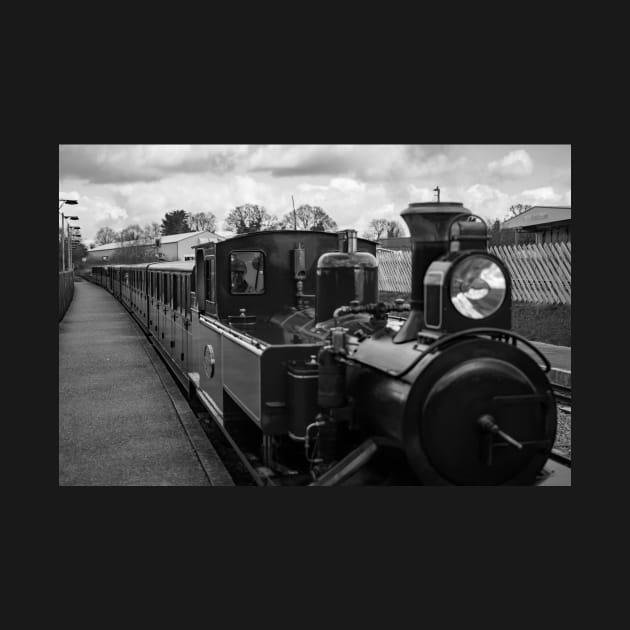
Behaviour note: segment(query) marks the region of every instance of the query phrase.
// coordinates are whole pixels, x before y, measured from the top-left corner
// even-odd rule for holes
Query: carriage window
[[[174,275],[172,277],[172,299],[173,305],[172,303],[173,310],[177,310],[179,306],[178,280],[178,276]]]
[[[188,277],[187,277],[185,282],[183,299],[185,304],[185,312],[189,317],[191,314],[191,297],[190,295],[191,291],[191,287],[194,281],[194,274],[192,274]]]
[[[214,288],[215,284],[215,259],[213,255],[205,261],[206,301],[215,302]]]
[[[264,253],[257,251],[239,251],[230,253],[230,268],[231,294],[259,294],[264,293]]]

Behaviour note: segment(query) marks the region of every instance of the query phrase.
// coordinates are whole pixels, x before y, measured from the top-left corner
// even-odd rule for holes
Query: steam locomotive
[[[412,242],[412,284],[410,301],[379,302],[376,244],[347,229],[337,234],[303,231],[269,231],[242,235],[220,242],[197,245],[194,261],[93,267],[92,279],[112,292],[136,318],[188,392],[203,404],[260,485],[570,485],[570,465],[556,458],[552,449],[556,433],[556,400],[546,374],[550,364],[529,341],[511,331],[511,285],[509,272],[501,260],[487,252],[487,226],[459,202],[412,203],[400,214],[408,225]]]

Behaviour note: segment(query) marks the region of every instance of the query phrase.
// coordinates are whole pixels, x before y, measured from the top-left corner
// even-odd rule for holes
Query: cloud
[[[300,176],[309,175],[311,176],[341,174],[346,174],[354,169],[354,152],[351,147],[342,145],[327,146],[323,145],[270,145],[258,148],[247,160],[247,169],[253,172],[262,171],[269,171],[273,177]]]
[[[461,169],[468,160],[463,156],[450,156],[448,147],[428,147],[413,145],[130,145],[61,145],[59,149],[59,180],[77,179],[87,183],[104,184],[146,183],[181,174],[212,174],[268,172],[274,177],[306,177],[328,176],[366,181],[395,181],[401,178],[411,178],[440,174]]]
[[[408,175],[420,177],[425,176],[443,174],[449,172],[455,171],[465,166],[468,160],[465,156],[453,160],[443,153],[438,155],[431,156],[416,164],[410,166]]]
[[[409,184],[407,188],[410,198],[410,202],[413,203],[427,202],[432,201],[436,199],[436,193],[432,189],[424,187],[418,187],[413,184]],[[442,199],[443,197],[443,191],[441,191]]]
[[[94,183],[151,182],[179,173],[206,172],[222,174],[235,169],[240,161],[248,152],[247,146],[237,145],[62,145],[59,149],[59,179],[75,178]]]
[[[346,177],[364,181],[385,180],[391,181],[400,178],[439,174],[459,169],[468,161],[463,155],[453,159],[447,154],[448,150],[441,147],[426,147],[414,145],[272,145],[258,148],[247,158],[247,168],[253,172],[266,171],[275,177],[318,176],[329,176]]]
[[[546,186],[535,189],[526,190],[521,193],[521,196],[533,205],[550,204],[557,204],[563,200],[563,195],[555,192],[553,186]]]
[[[490,173],[498,177],[508,178],[511,177],[523,177],[532,174],[533,170],[533,162],[527,151],[523,150],[510,151],[506,156],[499,160],[490,162],[487,168]]]
[[[98,229],[102,227],[108,226],[116,230],[122,229],[125,225],[129,215],[125,209],[115,204],[103,197],[82,195],[80,198],[79,204],[76,211],[80,218],[81,225],[84,233],[87,239],[88,234],[95,234]]]
[[[338,190],[342,192],[350,193],[365,192],[366,187],[365,183],[357,181],[353,179],[347,178],[333,178],[330,182],[330,187]]]

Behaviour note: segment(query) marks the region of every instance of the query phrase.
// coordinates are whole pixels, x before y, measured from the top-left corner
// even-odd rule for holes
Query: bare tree
[[[394,220],[390,221],[387,221],[387,228],[386,226],[387,234],[387,238],[397,238],[403,235],[403,230],[399,222]]]
[[[511,205],[509,211],[511,216],[517,216],[521,214],[532,207],[531,205],[523,204],[521,204]]]
[[[333,231],[337,229],[337,224],[321,207],[304,204],[296,208],[295,212],[289,212],[283,218],[280,225],[280,229],[297,229],[315,231]]]
[[[388,227],[388,219],[377,218],[370,221],[368,225],[368,230],[364,234],[365,237],[375,240],[379,240],[387,231]]]
[[[233,231],[237,234],[249,233],[259,231],[274,229],[279,225],[276,217],[268,213],[264,207],[254,204],[245,204],[232,209],[225,220],[226,229]]]
[[[99,245],[103,245],[115,242],[118,240],[118,234],[112,228],[108,227],[104,227],[99,229],[97,233],[95,238],[95,242]]]
[[[135,241],[141,239],[143,235],[143,231],[141,227],[137,224],[133,224],[121,229],[120,240],[124,242],[127,241]]]
[[[147,239],[152,240],[161,236],[161,230],[160,226],[157,222],[153,222],[149,224],[146,224],[143,229],[143,236]]]
[[[210,212],[200,212],[188,215],[188,223],[193,231],[205,231],[214,232],[216,228],[216,218],[214,214]]]

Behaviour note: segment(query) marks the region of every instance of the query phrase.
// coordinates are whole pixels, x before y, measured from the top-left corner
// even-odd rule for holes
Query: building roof
[[[501,229],[524,228],[554,223],[571,221],[571,206],[533,206],[521,214],[511,218],[502,223]]]
[[[91,249],[88,249],[88,252],[111,250],[129,246],[133,245],[142,246],[154,246],[154,240],[139,239],[141,240],[118,242],[110,243],[103,245],[97,246]]]
[[[163,236],[159,237],[162,245],[181,241],[193,237],[199,237],[199,243],[211,241],[214,242],[225,240],[223,236],[207,231],[199,231]],[[89,252],[111,250],[133,245],[142,246],[155,246],[155,239],[142,239],[134,241],[116,242],[98,246],[92,249],[88,250]]]
[[[199,231],[195,232],[192,232],[170,235],[158,237],[161,239],[161,244],[166,244],[180,241],[195,236],[207,235],[209,241],[215,241],[224,240],[222,237],[214,233],[209,232],[205,231]]]

